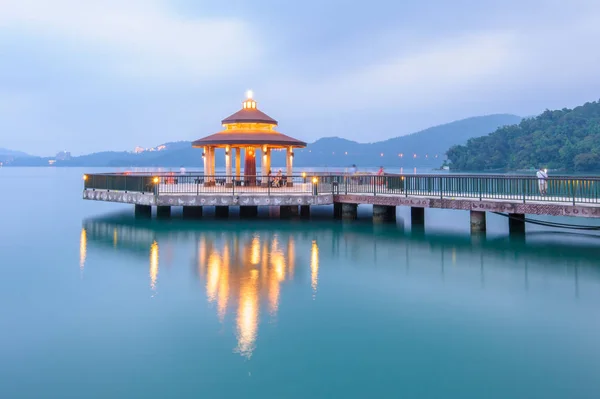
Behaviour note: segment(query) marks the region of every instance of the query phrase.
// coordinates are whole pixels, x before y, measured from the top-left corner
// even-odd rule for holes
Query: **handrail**
[[[331,194],[342,195],[346,194],[384,196],[425,197],[439,199],[503,200],[515,203],[538,202],[547,202],[600,204],[600,177],[553,176],[543,181],[534,176],[492,175],[465,175],[443,174],[417,175],[413,174],[399,175],[344,174],[328,175],[319,173],[287,176],[229,176],[225,175],[205,176],[200,173],[146,173],[110,173],[88,174],[84,183],[84,189],[139,192],[157,195],[178,194],[192,195],[209,194],[229,194],[233,195],[254,194],[268,195],[281,194]]]

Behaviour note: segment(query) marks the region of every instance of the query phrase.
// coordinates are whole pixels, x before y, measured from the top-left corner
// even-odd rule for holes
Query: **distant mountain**
[[[373,143],[364,144],[339,138],[323,138],[311,144],[304,150],[299,150],[298,160],[303,164],[313,166],[347,166],[353,164],[372,167],[381,165],[386,166],[440,166],[444,157],[445,152],[453,145],[466,143],[470,138],[483,136],[502,126],[511,125],[521,122],[522,117],[505,113],[485,116],[473,117],[433,127],[411,134]]]
[[[23,157],[30,157],[30,155],[24,152],[20,151],[8,150],[10,149],[2,148],[0,146],[0,156],[4,156]]]
[[[0,162],[9,162],[17,158],[27,158],[32,156],[22,151],[17,151],[11,150],[4,148],[0,148]]]
[[[325,137],[310,144],[304,149],[296,150],[294,165],[300,167],[345,167],[355,164],[359,167],[373,167],[382,165],[388,167],[440,167],[446,151],[453,145],[466,143],[470,138],[483,136],[502,126],[519,123],[522,117],[508,114],[498,114],[470,118],[434,127],[412,134],[372,143],[361,143],[337,137]],[[189,141],[164,143],[165,149],[161,151],[147,151],[137,154],[126,152],[100,152],[72,158],[65,161],[55,161],[54,166],[85,166],[94,167],[98,166],[121,167],[202,167],[201,150],[192,148]],[[9,164],[15,166],[35,166],[48,165],[49,158],[18,158]],[[285,153],[281,151],[274,151],[272,161],[273,168],[285,166]],[[221,150],[217,152],[216,164],[220,168],[224,167],[224,157]]]
[[[586,172],[600,171],[600,101],[583,104],[573,109],[547,110],[537,117],[524,119],[517,125],[502,127],[488,135],[471,139],[464,145],[456,145],[449,149],[448,157],[452,164],[452,168],[458,170],[512,170],[544,167],[566,171]]]

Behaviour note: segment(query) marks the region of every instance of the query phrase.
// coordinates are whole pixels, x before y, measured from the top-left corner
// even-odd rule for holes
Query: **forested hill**
[[[542,167],[567,171],[587,172],[592,171],[600,171],[600,102],[595,101],[572,109],[548,110],[536,117],[524,119],[517,125],[505,126],[486,136],[469,139],[465,145],[457,145],[450,148],[447,153],[452,169],[466,171],[515,170]]]

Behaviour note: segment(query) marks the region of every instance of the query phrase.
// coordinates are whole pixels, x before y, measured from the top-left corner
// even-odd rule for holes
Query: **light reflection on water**
[[[126,218],[86,220],[80,236],[80,266],[83,270],[90,244],[110,244],[119,250],[139,252],[141,248],[147,247],[149,252],[150,288],[154,295],[158,290],[159,266],[159,246],[190,242],[195,249],[188,255],[197,257],[192,263],[199,278],[203,279],[208,303],[215,304],[218,319],[222,324],[229,313],[235,313],[237,345],[234,351],[249,359],[255,350],[261,321],[261,307],[273,318],[279,312],[282,283],[294,280],[296,264],[307,266],[312,297],[316,298],[319,281],[320,243],[326,243],[327,257],[337,259],[339,263],[377,268],[379,264],[389,265],[391,260],[408,275],[430,278],[437,268],[438,279],[444,283],[478,281],[481,288],[494,283],[494,279],[511,281],[511,285],[527,291],[558,276],[562,284],[571,279],[571,292],[577,299],[580,295],[580,277],[599,285],[600,273],[592,257],[597,248],[588,246],[581,248],[557,245],[553,239],[549,247],[541,237],[553,235],[546,233],[532,234],[537,245],[526,245],[524,236],[516,241],[505,238],[487,239],[481,236],[467,237],[426,234],[419,230],[408,236],[394,226],[334,225],[320,226],[313,229],[304,225],[300,228],[288,225],[285,231],[269,231],[264,224],[255,229],[251,224],[232,228],[204,229],[197,225],[176,222],[170,225],[157,222],[141,222]],[[514,278],[521,274],[521,283]]]
[[[270,315],[275,317],[279,307],[281,284],[288,280],[293,280],[296,258],[294,236],[287,234],[283,242],[278,233],[261,232],[250,235],[231,231],[223,233],[201,231],[197,234],[196,253],[197,259],[194,263],[199,277],[204,279],[207,301],[216,304],[218,319],[222,323],[229,312],[236,312],[236,329],[238,344],[234,351],[249,359],[254,351],[259,328],[259,321],[261,302],[265,303]],[[133,225],[96,221],[87,221],[82,231],[80,242],[81,265],[83,269],[88,245],[87,230],[91,232],[91,242],[106,243],[105,233],[112,230],[113,247],[123,250],[143,248],[150,238],[149,253],[149,264],[150,286],[153,295],[157,293],[159,270],[159,234],[149,229],[137,228]],[[319,249],[317,240],[312,239],[310,252],[311,287],[315,294],[317,289],[319,262]],[[170,233],[165,235],[165,240],[169,240],[174,236]],[[176,231],[174,231],[175,240],[179,239]]]

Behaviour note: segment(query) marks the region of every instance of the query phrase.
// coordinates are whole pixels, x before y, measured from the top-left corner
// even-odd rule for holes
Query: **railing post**
[[[377,178],[373,176],[371,176],[371,180],[373,183],[373,190],[374,196],[376,196],[376,192],[377,182],[376,180]]]
[[[235,195],[235,192],[236,180],[234,176],[231,180],[232,182],[232,195]]]
[[[481,178],[479,178],[477,180],[478,182],[478,186],[479,200],[482,201],[482,189]]]
[[[526,177],[525,179],[524,177],[522,186],[523,192],[523,202],[525,205],[526,201],[527,183]]]
[[[439,177],[439,185],[440,195],[440,199],[443,199],[443,195],[442,182],[442,177]]]
[[[575,206],[576,202],[576,188],[574,184],[574,180],[572,180],[573,184],[573,206]]]

